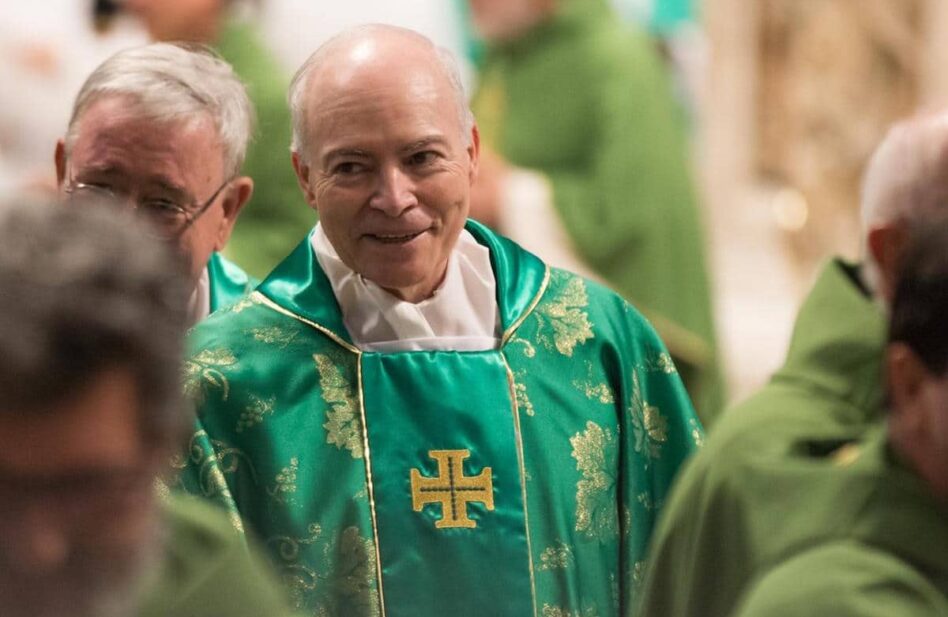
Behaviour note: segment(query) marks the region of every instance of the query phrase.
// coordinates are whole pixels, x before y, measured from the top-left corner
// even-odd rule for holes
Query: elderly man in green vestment
[[[291,131],[291,121],[284,97],[288,80],[283,68],[264,43],[262,36],[249,17],[243,19],[239,5],[249,4],[238,0],[124,0],[123,7],[140,18],[154,41],[188,41],[212,46],[233,69],[246,86],[258,120],[259,131],[248,149],[244,170],[255,182],[253,197],[236,225],[225,253],[252,276],[262,277],[269,273],[309,231],[315,220],[315,214],[301,200],[289,161],[288,141]]]
[[[553,264],[605,281],[649,318],[669,348],[698,411],[707,424],[724,404],[722,373],[717,355],[702,230],[682,124],[663,63],[646,34],[630,30],[603,0],[469,0],[474,25],[488,43],[473,107],[490,153],[485,154],[472,205],[472,217],[486,222]]]
[[[643,615],[660,614],[670,617],[717,617],[732,614],[751,564],[750,553],[766,543],[769,530],[741,527],[748,513],[776,490],[746,481],[746,461],[765,456],[778,460],[795,454],[801,439],[843,440],[862,434],[881,417],[885,398],[881,381],[885,341],[885,321],[882,307],[890,302],[909,222],[924,221],[944,207],[944,196],[948,190],[948,114],[942,113],[908,120],[892,129],[873,157],[865,174],[862,209],[865,258],[860,266],[837,259],[827,264],[801,309],[785,364],[762,390],[725,414],[703,450],[684,471],[654,538]]]
[[[249,298],[213,316],[194,330],[188,389],[197,399],[199,426],[182,461],[181,486],[228,506],[242,527],[261,534],[302,610],[311,615],[498,615],[630,615],[653,523],[681,461],[692,452],[703,434],[670,357],[649,324],[618,295],[566,271],[554,269],[510,241],[465,218],[478,162],[479,135],[451,58],[418,33],[387,26],[365,26],[339,35],[317,50],[298,72],[289,93],[295,123],[294,163],[305,198],[321,214],[318,226]]]
[[[92,203],[83,208],[65,208],[62,204],[21,201],[0,208],[0,405],[0,615],[7,617],[282,617],[289,614],[273,578],[248,552],[245,539],[235,532],[223,513],[193,498],[157,494],[154,481],[185,434],[189,414],[182,413],[181,368],[190,284],[165,244],[147,236],[148,228],[125,210]]]
[[[77,206],[106,198],[123,200],[153,221],[154,234],[175,245],[188,262],[193,286],[189,322],[193,323],[244,296],[254,284],[243,271],[217,253],[225,247],[239,213],[253,192],[253,180],[240,174],[253,124],[253,114],[245,89],[227,64],[205,50],[169,44],[155,44],[119,52],[101,64],[86,80],[77,97],[67,132],[57,145],[55,155],[57,176],[61,191]]]

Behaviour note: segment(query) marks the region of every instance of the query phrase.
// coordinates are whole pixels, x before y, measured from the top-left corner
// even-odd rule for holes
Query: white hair
[[[288,94],[288,101],[291,112],[293,128],[291,150],[306,159],[307,146],[306,112],[310,78],[336,48],[345,43],[378,33],[396,33],[430,46],[441,70],[450,83],[452,89],[465,143],[470,143],[474,117],[470,109],[456,61],[452,53],[445,48],[437,46],[428,37],[409,29],[383,24],[365,24],[345,30],[326,41],[306,60],[296,73],[291,82]]]
[[[155,43],[118,52],[97,67],[84,83],[76,99],[65,140],[66,152],[70,153],[80,131],[82,114],[96,101],[112,96],[127,97],[147,118],[160,121],[211,119],[222,148],[225,175],[234,176],[240,172],[254,125],[254,113],[245,88],[230,66],[206,46],[171,43]]]
[[[867,166],[862,184],[861,217],[864,269],[867,284],[874,290],[878,289],[880,268],[868,246],[868,236],[871,229],[900,221],[911,222],[937,208],[948,208],[948,111],[909,119],[893,126],[873,154]]]

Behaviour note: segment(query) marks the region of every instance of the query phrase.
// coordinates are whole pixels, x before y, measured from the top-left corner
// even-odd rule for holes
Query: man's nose
[[[394,165],[389,167],[383,167],[380,172],[379,182],[375,192],[370,201],[370,206],[384,212],[390,216],[398,216],[406,210],[418,205],[417,198],[415,194],[415,181],[399,167]]]
[[[63,526],[57,515],[46,508],[34,507],[25,513],[21,521],[19,532],[15,534],[10,551],[13,562],[21,571],[33,574],[41,574],[50,572],[62,566],[69,557],[70,547],[67,530]]]

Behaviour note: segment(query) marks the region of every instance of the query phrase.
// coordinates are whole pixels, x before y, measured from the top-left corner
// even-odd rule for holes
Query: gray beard
[[[165,529],[156,523],[152,531],[135,550],[120,556],[110,555],[107,559],[87,552],[71,555],[67,562],[53,574],[35,576],[24,575],[0,556],[0,614],[4,617],[133,617],[137,614],[143,593],[153,584],[159,574],[166,536]]]

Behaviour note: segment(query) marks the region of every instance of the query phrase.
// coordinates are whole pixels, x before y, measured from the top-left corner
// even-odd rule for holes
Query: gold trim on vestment
[[[357,382],[360,414],[363,434],[364,454],[366,473],[366,478],[376,556],[377,582],[381,617],[386,617],[382,577],[382,566],[374,494],[374,486],[372,477],[371,460],[364,400],[363,379],[361,361],[362,355],[360,351],[357,360]]]
[[[535,309],[547,289],[551,275],[551,270],[549,266],[545,264],[544,276],[540,288],[528,307],[524,312],[504,333],[501,340],[500,347],[503,347],[509,340],[520,326]]]
[[[530,530],[528,511],[526,480],[526,475],[519,412],[519,407],[517,401],[514,377],[513,373],[504,354],[501,351],[501,355],[507,375],[509,390],[511,396],[513,417],[522,494],[526,540],[528,551],[528,559],[531,587],[531,594],[534,617],[538,617],[537,606],[536,587]],[[536,307],[535,302],[530,309]],[[549,267],[546,273],[549,274]]]
[[[376,559],[376,574],[381,617],[386,616],[382,578],[382,568],[374,494],[374,487],[371,468],[371,457],[365,411],[362,368],[361,364],[362,356],[362,350],[347,342],[330,330],[319,324],[294,313],[277,304],[260,292],[255,291],[250,295],[272,310],[299,321],[314,328],[328,337],[334,342],[356,355],[357,379],[357,384],[365,466],[366,479]]]
[[[346,341],[327,328],[319,324],[292,312],[279,305],[263,294],[257,291],[253,291],[251,296],[269,308],[308,325],[323,333],[337,344],[358,355],[362,353],[359,348]]]

